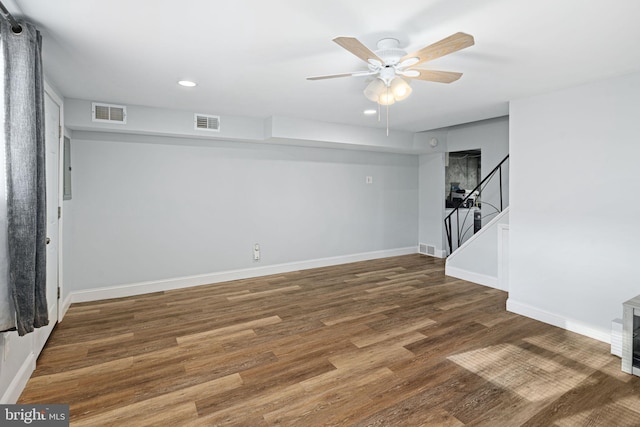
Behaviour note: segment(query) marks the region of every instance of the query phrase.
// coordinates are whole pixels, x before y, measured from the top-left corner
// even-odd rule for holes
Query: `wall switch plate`
[[[365,179],[366,184],[372,184],[373,182],[373,177],[371,176],[366,176],[366,181]]]

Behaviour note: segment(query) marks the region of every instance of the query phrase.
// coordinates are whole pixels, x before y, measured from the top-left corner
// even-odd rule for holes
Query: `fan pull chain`
[[[386,110],[386,136],[389,136],[389,106],[387,103]]]
[[[387,86],[386,90],[387,94],[386,113],[386,136],[389,136],[389,101],[388,103],[389,97],[389,86]]]

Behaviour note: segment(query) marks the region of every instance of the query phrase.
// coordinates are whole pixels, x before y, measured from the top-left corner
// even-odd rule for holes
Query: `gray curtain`
[[[4,66],[6,178],[7,206],[9,287],[15,310],[16,326],[19,335],[23,335],[48,324],[46,293],[46,223],[44,101],[41,50],[42,40],[39,32],[32,24],[22,23],[22,32],[15,34],[6,20],[0,19]]]

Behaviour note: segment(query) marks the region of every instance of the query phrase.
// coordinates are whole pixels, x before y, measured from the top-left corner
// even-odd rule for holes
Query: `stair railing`
[[[456,248],[460,246],[471,227],[470,226],[465,230],[465,226],[470,210],[467,210],[462,225],[460,222],[460,208],[465,207],[469,205],[468,200],[472,199],[474,205],[483,204],[490,206],[496,210],[490,214],[495,215],[504,210],[503,183],[503,178],[502,167],[509,158],[508,154],[470,193],[466,195],[454,209],[444,220],[445,229],[447,236],[447,241],[450,255],[453,251],[453,247],[454,237],[457,244]],[[499,208],[487,202],[482,202],[482,192],[495,175],[498,175],[499,181]],[[456,235],[454,236],[452,226],[452,217],[456,215],[456,225],[455,229]],[[474,214],[474,233],[478,231],[475,225],[476,219]]]

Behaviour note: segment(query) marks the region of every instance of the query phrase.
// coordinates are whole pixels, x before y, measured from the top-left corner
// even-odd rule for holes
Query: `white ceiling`
[[[10,11],[35,23],[43,34],[46,78],[67,97],[117,103],[154,106],[214,114],[262,118],[280,116],[384,128],[375,116],[363,116],[363,110],[375,106],[361,94],[366,82],[362,76],[308,82],[307,76],[365,70],[366,64],[330,40],[338,36],[355,36],[373,51],[380,36],[391,35],[405,41],[410,52],[460,31],[474,35],[475,46],[422,65],[426,68],[464,72],[462,79],[449,85],[414,80],[412,97],[389,108],[390,128],[416,132],[508,114],[508,101],[612,76],[639,71],[640,1],[636,0],[298,0],[55,0],[4,1]],[[182,78],[199,82],[197,88],[185,89],[175,83]]]

